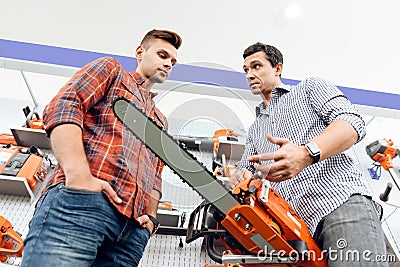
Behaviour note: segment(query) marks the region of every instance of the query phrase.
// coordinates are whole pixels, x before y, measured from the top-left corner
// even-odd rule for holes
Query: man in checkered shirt
[[[137,64],[135,71],[127,72],[117,60],[111,57],[103,57],[90,62],[76,73],[61,89],[45,108],[43,116],[47,134],[51,137],[52,150],[59,164],[49,178],[49,186],[37,203],[25,244],[22,266],[137,266],[141,258],[151,234],[156,231],[158,223],[156,216],[158,204],[162,190],[161,174],[164,164],[115,117],[111,106],[117,98],[124,97],[134,104],[150,117],[161,127],[167,129],[167,119],[155,105],[154,98],[157,94],[151,91],[155,84],[165,82],[177,60],[177,51],[183,41],[176,32],[155,29],[148,32],[137,47],[135,53]]]
[[[380,223],[381,207],[371,199],[371,193],[365,184],[362,173],[356,166],[352,158],[343,152],[362,139],[365,135],[365,123],[354,107],[338,88],[332,84],[319,78],[309,78],[293,86],[282,84],[281,77],[283,66],[283,57],[280,51],[273,46],[257,43],[248,47],[244,52],[244,69],[249,87],[252,93],[261,96],[262,101],[256,110],[257,116],[249,131],[244,154],[229,184],[231,188],[243,178],[249,178],[256,172],[269,181],[274,189],[284,197],[306,223],[310,232],[322,250],[326,252],[326,256],[329,266],[371,266],[371,262],[381,255],[386,255],[384,236]],[[374,262],[373,266],[387,266],[387,263]],[[356,253],[359,257],[349,257],[349,252]]]

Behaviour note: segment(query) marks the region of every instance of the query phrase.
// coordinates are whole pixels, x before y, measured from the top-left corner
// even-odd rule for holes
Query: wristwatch
[[[312,165],[313,164],[317,163],[320,159],[320,156],[321,152],[317,144],[313,142],[310,142],[304,145],[313,159]]]
[[[158,229],[160,225],[159,221],[154,217],[155,216],[149,215],[147,213],[147,215],[152,222],[154,226],[153,230],[151,234],[151,235],[155,234]]]

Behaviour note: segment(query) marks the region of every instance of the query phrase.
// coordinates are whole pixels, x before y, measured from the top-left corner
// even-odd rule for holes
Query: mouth
[[[168,76],[169,75],[168,71],[167,71],[163,69],[159,69],[159,70],[164,76]]]
[[[254,82],[256,83],[251,83],[249,84],[249,88],[253,88],[258,85],[260,84],[258,83]]]

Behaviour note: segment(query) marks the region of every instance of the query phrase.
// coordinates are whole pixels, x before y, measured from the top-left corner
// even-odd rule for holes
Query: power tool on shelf
[[[0,144],[9,145],[11,146],[12,145],[16,146],[17,144],[17,143],[13,135],[8,133],[0,133]]]
[[[227,163],[227,157],[229,158],[230,156],[223,153],[218,153],[220,149],[220,144],[227,142],[225,141],[232,142],[238,142],[238,134],[231,129],[219,129],[214,132],[212,139],[213,143],[212,166],[213,174],[218,177],[229,177],[233,174],[236,169],[236,165]]]
[[[112,106],[114,113],[119,120],[139,139],[185,182],[205,199],[206,203],[191,215],[186,239],[187,243],[201,236],[207,237],[207,248],[209,256],[214,260],[227,266],[265,266],[290,266],[323,267],[327,266],[325,258],[310,234],[304,222],[283,198],[269,186],[267,181],[254,177],[240,182],[231,192],[201,163],[179,143],[144,113],[128,100],[124,98],[119,98],[114,101]],[[217,240],[222,242],[228,251],[220,254],[214,247]],[[200,231],[194,230],[196,223],[201,225]]]
[[[39,149],[33,146],[29,148],[16,146],[12,146],[8,145],[0,148],[0,175],[10,177],[14,177],[25,178],[31,190],[34,190],[37,186],[39,182],[43,181],[47,173],[47,167],[43,155]]]
[[[368,168],[371,178],[375,179],[379,179],[381,175],[381,169],[388,171],[393,181],[398,189],[400,190],[400,182],[397,180],[399,179],[395,172],[393,168],[393,160],[395,157],[400,155],[400,150],[394,146],[393,140],[387,139],[379,139],[366,146],[366,151],[373,161],[374,160],[372,167]],[[393,185],[389,182],[387,185],[386,190],[380,196],[381,201],[387,201],[388,197]]]
[[[35,129],[44,130],[44,124],[43,120],[35,110],[35,108],[32,112],[29,107],[30,106],[25,106],[27,107],[23,108],[23,112],[26,117],[25,127]]]
[[[0,215],[0,262],[6,262],[9,257],[22,257],[22,252],[24,247],[23,240],[19,234],[13,229],[11,223],[4,217]]]
[[[214,146],[213,145],[213,150],[216,154],[217,153],[219,146],[219,144],[221,140],[232,141],[238,141],[238,134],[231,129],[220,129],[215,131],[213,136],[212,139]]]

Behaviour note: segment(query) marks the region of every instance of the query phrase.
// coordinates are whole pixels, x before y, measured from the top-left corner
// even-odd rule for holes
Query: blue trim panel
[[[127,71],[133,71],[136,67],[136,59],[133,57],[122,56],[81,50],[57,47],[23,42],[0,39],[0,57],[66,66],[80,68],[95,59],[106,56],[111,56],[118,60]],[[174,69],[169,78],[170,80],[219,86],[229,88],[236,88],[248,90],[247,84],[245,80],[244,73],[182,64],[178,64]],[[375,91],[338,86],[341,91],[355,104],[378,107],[400,110],[400,95]],[[284,83],[294,85],[300,81],[289,79],[281,79]]]
[[[119,56],[101,53],[65,48],[43,45],[0,39],[0,57],[44,63],[79,68],[98,58],[108,56],[112,56],[120,62],[126,70],[130,71],[136,69],[136,62],[135,58],[123,56]]]

